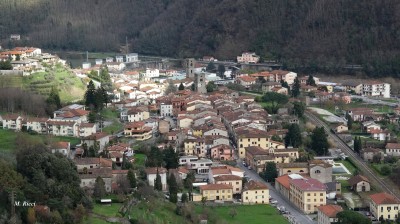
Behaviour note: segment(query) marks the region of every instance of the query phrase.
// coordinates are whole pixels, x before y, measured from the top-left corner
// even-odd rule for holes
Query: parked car
[[[279,202],[276,200],[271,200],[270,202],[271,204],[275,204]]]

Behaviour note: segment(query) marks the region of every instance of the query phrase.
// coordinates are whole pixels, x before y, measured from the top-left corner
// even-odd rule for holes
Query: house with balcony
[[[389,83],[385,83],[380,81],[366,81],[362,83],[362,95],[365,96],[377,97],[390,98],[391,85]]]
[[[78,125],[79,133],[79,137],[87,137],[95,133],[96,133],[96,124],[94,123],[81,123]]]
[[[60,153],[65,156],[68,157],[69,157],[71,152],[70,151],[70,142],[65,142],[61,141],[63,142],[56,142],[51,145],[51,152],[54,153]]]
[[[26,127],[27,131],[33,131],[40,134],[47,134],[48,132],[47,121],[50,119],[46,118],[36,118],[32,117],[34,118],[27,118],[26,123]]]
[[[146,123],[143,121],[135,121],[137,122],[132,122],[125,125],[124,130],[124,134],[125,136],[134,138],[136,140],[141,141],[149,139],[152,137],[153,132],[151,127],[146,126]]]
[[[83,138],[82,138],[81,142],[82,144],[86,144],[88,148],[92,146],[97,147],[98,151],[98,152],[102,152],[105,148],[108,143],[109,145],[110,139],[110,135],[104,132],[98,132]]]
[[[48,134],[58,136],[62,136],[77,137],[79,136],[78,131],[78,123],[71,121],[63,121],[50,119],[47,121],[48,133]]]
[[[17,114],[6,114],[0,116],[1,117],[2,125],[3,129],[15,130],[18,131],[22,130],[23,123],[24,119],[23,117]]]
[[[243,63],[247,64],[252,63],[258,63],[260,59],[260,57],[253,52],[243,52],[241,56],[237,56],[237,62],[239,63]]]

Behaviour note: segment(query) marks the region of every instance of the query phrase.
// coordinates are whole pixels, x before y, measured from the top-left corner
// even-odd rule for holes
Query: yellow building
[[[251,146],[257,146],[261,147],[265,149],[269,148],[270,144],[267,132],[260,130],[252,128],[248,128],[244,129],[240,129],[236,131],[237,141],[237,145],[239,154],[239,158],[243,159],[244,157],[245,159],[245,148]]]
[[[257,181],[252,180],[245,184],[242,194],[242,202],[245,204],[268,204],[269,202],[269,190],[266,184],[263,183],[258,181]]]
[[[232,201],[233,199],[233,188],[231,185],[221,184],[209,184],[198,187],[200,188],[200,192],[204,198],[205,197],[208,200],[215,200]]]
[[[278,164],[281,163],[289,163],[292,161],[296,158],[298,158],[298,150],[296,149],[273,149],[275,148],[263,149],[262,147],[256,146],[245,147],[245,159],[244,159],[248,165],[249,166],[253,169],[258,172],[262,172],[264,170],[266,162],[273,162]]]
[[[343,211],[342,207],[338,205],[322,205],[324,206],[319,206],[318,209],[317,223],[320,224],[327,224],[336,223],[339,221],[337,217],[337,213]]]
[[[195,137],[196,138],[191,138],[185,139],[184,144],[184,151],[185,155],[196,155],[199,157],[206,157],[207,151],[205,143],[205,141],[203,138]]]
[[[235,175],[219,175],[221,176],[214,177],[214,182],[217,184],[222,184],[231,185],[233,188],[233,194],[240,194],[242,191],[242,177]]]
[[[398,217],[399,213],[400,201],[393,196],[393,195],[386,193],[376,193],[378,194],[374,194],[370,195],[371,200],[370,205],[370,210],[373,215],[378,219],[389,220],[396,220]]]
[[[309,178],[300,178],[296,179],[289,179],[290,191],[289,200],[293,202],[297,207],[305,213],[308,214],[312,213],[317,212],[317,207],[324,205],[326,205],[326,185],[315,179]]]

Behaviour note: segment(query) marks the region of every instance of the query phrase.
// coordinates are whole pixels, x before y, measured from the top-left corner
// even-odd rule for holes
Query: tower
[[[194,72],[195,60],[194,58],[188,58],[185,60],[186,76],[188,78],[195,78]]]
[[[203,73],[197,73],[195,74],[195,78],[194,82],[196,91],[199,93],[203,94],[207,93],[206,84],[205,79],[206,81],[205,73],[201,72]]]

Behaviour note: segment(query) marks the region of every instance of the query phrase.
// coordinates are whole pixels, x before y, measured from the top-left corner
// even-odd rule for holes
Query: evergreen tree
[[[99,199],[105,196],[106,194],[105,182],[104,181],[99,175],[96,179],[94,188],[93,192],[93,196],[98,199]]]
[[[353,129],[352,128],[353,120],[349,113],[347,112],[346,111],[346,116],[345,116],[347,120],[347,125],[349,130]]]
[[[92,80],[91,80],[88,85],[87,88],[85,95],[85,105],[91,107],[92,109],[95,105],[96,101],[96,89]]]
[[[17,54],[16,57],[16,61],[20,61],[21,58],[19,54]]]
[[[88,115],[88,121],[91,123],[96,123],[97,117],[97,116],[96,112],[92,111],[90,111],[90,113]]]
[[[182,82],[181,82],[178,88],[178,90],[184,90],[185,88]]]
[[[293,110],[294,114],[298,116],[299,117],[303,117],[304,113],[304,112],[306,108],[305,104],[301,102],[294,102],[293,105]]]
[[[316,127],[313,131],[312,135],[311,136],[311,150],[312,150],[318,155],[326,155],[328,151],[329,145],[327,137],[327,135],[324,128],[322,127]]]
[[[224,77],[225,70],[225,66],[223,64],[219,64],[218,67],[218,74],[221,79],[225,78]]]
[[[217,89],[217,85],[212,81],[211,81],[207,83],[206,88],[207,92],[212,92]]]
[[[265,168],[264,177],[267,182],[275,182],[275,178],[277,178],[277,171],[276,164],[273,162],[267,162]]]
[[[5,60],[7,61],[0,61],[0,70],[12,70],[13,68],[10,60]]]
[[[146,161],[146,167],[161,167],[163,164],[163,154],[158,147],[154,146],[152,146],[149,154]]]
[[[293,84],[292,89],[292,91],[291,92],[293,97],[298,97],[300,94],[300,82],[298,78],[299,77],[296,77]]]
[[[123,154],[123,158],[121,168],[124,170],[130,169],[132,168],[132,164],[128,161],[125,154]]]
[[[309,75],[307,80],[306,81],[306,85],[315,86],[316,86],[315,80],[314,79],[312,75]]]
[[[154,185],[154,189],[158,191],[162,191],[162,184],[161,177],[159,173],[158,168],[157,169],[156,179],[153,181],[155,182]]]
[[[134,172],[131,168],[128,172],[127,177],[129,181],[131,188],[136,188],[137,184],[136,177]]]
[[[169,146],[168,148],[163,151],[164,157],[165,166],[168,170],[170,169],[174,169],[178,168],[179,164],[179,154],[175,152],[175,151],[172,146]]]
[[[335,223],[342,224],[370,224],[372,223],[370,219],[362,214],[358,213],[359,212],[348,210],[347,210],[337,213],[338,222]]]
[[[213,62],[209,62],[209,63],[206,68],[207,73],[208,72],[212,72],[216,70],[216,67],[214,63]]]
[[[53,87],[51,90],[51,91],[48,98],[47,97],[46,103],[50,105],[54,105],[56,108],[57,109],[61,108],[61,102],[58,91],[57,89]]]
[[[174,174],[171,174],[169,178],[168,185],[169,183],[169,188],[170,198],[169,198],[172,203],[177,203],[177,199],[178,187],[176,179]]]
[[[188,202],[188,194],[187,193],[183,193],[181,197],[181,202],[184,203]]]
[[[298,124],[291,124],[285,137],[285,145],[286,147],[291,146],[297,148],[302,145],[302,138],[300,129]]]

